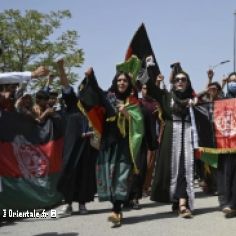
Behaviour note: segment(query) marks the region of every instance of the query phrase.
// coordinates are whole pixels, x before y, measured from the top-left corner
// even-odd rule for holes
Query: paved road
[[[219,211],[218,206],[217,197],[207,196],[200,192],[196,188],[196,197],[194,219],[183,219],[177,216],[170,211],[170,205],[162,205],[152,202],[147,198],[141,199],[142,209],[140,210],[125,211],[124,214],[125,219],[121,228],[111,228],[111,223],[107,222],[107,217],[110,212],[111,205],[109,202],[101,203],[96,200],[95,202],[88,204],[88,209],[90,210],[90,214],[86,215],[80,215],[76,212],[78,209],[78,204],[73,204],[73,206],[75,213],[71,216],[66,218],[54,218],[38,219],[30,218],[2,224],[0,228],[0,235],[3,236],[73,236],[104,236],[108,235],[114,236],[118,235],[125,236],[144,236],[148,235],[167,236],[212,236],[231,236],[236,235],[236,218],[230,219],[225,219],[222,213]]]

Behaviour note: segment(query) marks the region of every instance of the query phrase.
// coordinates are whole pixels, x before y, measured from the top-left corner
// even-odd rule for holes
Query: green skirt
[[[124,201],[128,200],[130,177],[132,166],[131,159],[127,137],[123,139],[120,139],[118,143],[115,143],[104,149],[100,151],[97,161],[96,178],[97,176],[97,186],[98,196],[100,201],[111,201],[113,202],[117,200]]]

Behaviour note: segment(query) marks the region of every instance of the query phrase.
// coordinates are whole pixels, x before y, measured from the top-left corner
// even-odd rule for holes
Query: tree
[[[48,14],[44,14],[34,10],[25,11],[24,15],[18,10],[10,9],[0,13],[0,42],[3,53],[0,59],[0,71],[20,71],[31,70],[40,65],[48,66],[57,76],[55,59],[63,57],[65,61],[65,67],[71,84],[78,80],[78,75],[73,72],[73,68],[77,68],[81,66],[84,61],[84,53],[82,49],[78,48],[78,35],[77,31],[71,30],[62,33],[57,37],[55,37],[57,28],[58,30],[61,26],[61,21],[65,19],[71,18],[71,13],[67,10],[54,12],[53,10]],[[42,79],[40,83],[44,83]]]

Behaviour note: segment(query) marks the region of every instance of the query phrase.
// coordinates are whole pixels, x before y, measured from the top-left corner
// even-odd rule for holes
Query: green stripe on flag
[[[38,178],[34,178],[30,180],[22,178],[2,177],[2,192],[0,192],[0,210],[4,209],[21,210],[29,210],[41,208],[47,208],[54,205],[60,203],[62,199],[62,195],[58,192],[56,188],[58,180],[59,174],[58,173],[54,174],[51,174],[47,176]]]

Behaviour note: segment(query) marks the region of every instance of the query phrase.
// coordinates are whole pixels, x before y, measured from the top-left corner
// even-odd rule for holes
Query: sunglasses
[[[177,77],[174,79],[174,83],[177,83],[181,81],[182,82],[186,82],[187,80],[187,78],[185,77]]]

